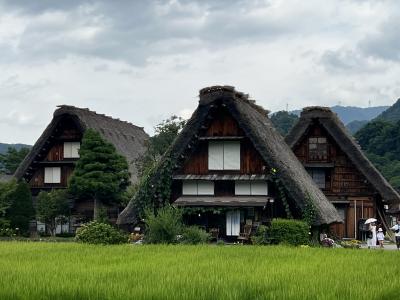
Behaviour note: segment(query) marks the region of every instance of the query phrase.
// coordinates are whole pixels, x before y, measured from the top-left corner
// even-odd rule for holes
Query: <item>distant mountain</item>
[[[374,119],[384,111],[390,107],[388,106],[380,106],[364,108],[360,107],[348,106],[339,106],[337,105],[330,108],[336,113],[344,124],[348,124],[353,121],[368,121]],[[300,116],[301,110],[297,110],[290,112]]]
[[[376,120],[382,120],[394,123],[400,120],[400,99],[398,99],[395,103],[386,110],[376,117]]]
[[[10,144],[0,143],[0,154],[5,154],[7,151],[9,147],[13,147],[17,149],[18,150],[25,147],[29,148],[33,147],[32,146],[24,144]]]
[[[349,131],[352,134],[356,133],[359,130],[369,122],[368,120],[364,120],[360,121],[358,119],[347,124],[346,127]]]

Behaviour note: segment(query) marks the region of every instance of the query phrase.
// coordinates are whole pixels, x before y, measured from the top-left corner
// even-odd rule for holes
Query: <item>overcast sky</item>
[[[0,0],[0,142],[33,144],[49,122],[57,105],[66,104],[84,107],[143,126],[151,135],[153,126],[172,114],[188,117],[197,105],[199,89],[209,85],[224,84],[235,86],[238,90],[247,93],[260,104],[271,111],[284,110],[289,103],[289,110],[311,105],[345,105],[368,106],[368,100],[374,105],[391,105],[400,95],[400,1],[325,0],[243,1],[105,1],[32,1]]]

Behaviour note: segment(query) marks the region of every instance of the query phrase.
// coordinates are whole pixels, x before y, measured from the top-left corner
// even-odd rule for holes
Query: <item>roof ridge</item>
[[[234,86],[226,85],[214,85],[216,86],[211,86],[203,88],[199,91],[200,104],[206,105],[210,103],[223,96],[230,96],[234,99],[245,102],[250,105],[254,108],[259,112],[263,114],[268,115],[269,111],[264,108],[256,103],[256,100],[250,98],[249,94],[244,93],[236,90]]]
[[[91,110],[88,108],[83,108],[71,105],[67,105],[63,104],[61,105],[57,105],[57,109],[58,108],[54,113],[54,117],[55,116],[59,114],[64,110],[77,110],[86,112],[94,114],[97,116],[109,119],[125,124],[136,127],[136,128],[144,130],[144,127],[138,126],[128,121],[122,120],[118,119],[120,118],[115,118],[111,116]]]

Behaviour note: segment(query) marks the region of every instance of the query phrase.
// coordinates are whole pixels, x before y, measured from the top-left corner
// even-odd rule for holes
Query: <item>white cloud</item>
[[[375,105],[391,104],[399,95],[400,62],[398,58],[397,20],[396,13],[400,7],[398,1],[373,1],[327,0],[322,3],[316,0],[226,1],[105,1],[88,2],[82,1],[31,1],[21,2],[0,0],[0,104],[3,112],[0,121],[0,142],[17,142],[34,143],[49,121],[57,104],[69,104],[92,109],[143,126],[151,134],[153,126],[174,113],[187,118],[197,105],[199,89],[209,85],[220,84],[235,85],[237,89],[249,94],[266,108],[273,111],[285,109],[287,102],[291,110],[308,105],[330,105],[341,104],[366,106],[369,100]]]

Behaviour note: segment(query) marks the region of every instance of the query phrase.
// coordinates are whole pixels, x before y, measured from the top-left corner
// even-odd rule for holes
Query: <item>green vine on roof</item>
[[[160,163],[156,164],[143,175],[139,183],[138,190],[133,199],[136,211],[139,218],[143,218],[146,210],[150,209],[155,212],[159,208],[169,204],[171,194],[172,176],[173,167],[175,164],[176,159],[172,159],[169,154],[163,159]]]
[[[312,200],[311,196],[307,193],[304,210],[303,211],[303,220],[309,224],[310,227],[315,221],[317,217],[316,208],[314,203]]]
[[[278,192],[279,198],[282,202],[286,213],[287,218],[292,219],[293,219],[293,216],[290,209],[287,196],[287,192],[285,187],[281,180],[277,176],[278,171],[274,168],[272,168],[270,173],[271,173],[272,176],[271,177],[272,180],[275,184],[277,188]]]

